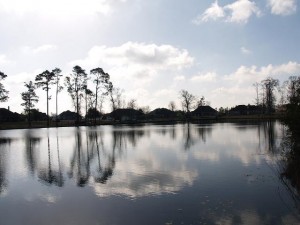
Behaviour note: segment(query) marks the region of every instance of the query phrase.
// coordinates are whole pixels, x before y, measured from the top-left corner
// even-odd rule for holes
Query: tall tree
[[[8,95],[9,91],[7,91],[4,87],[4,86],[1,81],[5,79],[7,76],[7,75],[0,71],[0,102],[6,102],[8,99]]]
[[[296,133],[300,133],[299,131],[300,123],[299,117],[300,113],[300,76],[296,77],[297,76],[291,76],[287,82],[287,98],[288,102],[287,107],[287,113],[286,118],[290,128]]]
[[[174,112],[176,108],[175,102],[174,101],[170,101],[169,105],[168,106],[169,109]]]
[[[87,115],[88,111],[88,109],[93,107],[93,98],[94,94],[90,89],[86,87],[84,91],[85,103],[85,115]]]
[[[52,72],[54,75],[54,83],[56,87],[56,117],[58,116],[58,93],[62,91],[63,90],[63,86],[60,85],[60,80],[62,76],[61,71],[61,69],[57,68],[55,68]],[[56,126],[58,121],[56,118],[56,124]]]
[[[260,103],[259,98],[259,90],[260,84],[258,82],[254,82],[256,83],[253,83],[254,89],[255,87],[256,95],[255,102],[256,106],[259,106]]]
[[[38,88],[40,87],[44,90],[46,91],[47,103],[47,125],[49,128],[49,99],[50,101],[51,97],[49,97],[49,94],[50,86],[54,84],[54,77],[55,77],[54,73],[50,72],[47,70],[43,72],[42,73],[37,75],[35,79],[35,83]]]
[[[182,105],[184,111],[188,114],[190,113],[190,111],[193,107],[194,101],[195,103],[196,98],[192,93],[191,95],[188,91],[184,90],[182,90],[179,92]]]
[[[287,95],[289,104],[296,105],[300,106],[300,76],[291,76],[287,82],[286,81],[287,91],[288,92]]]
[[[25,81],[24,85],[27,89],[27,91],[21,93],[22,99],[24,101],[21,105],[25,107],[25,113],[27,113],[28,117],[28,123],[30,128],[31,126],[31,112],[32,108],[36,105],[34,104],[37,103],[39,98],[38,97],[35,92],[36,87],[32,81],[31,81],[27,83]]]
[[[110,77],[108,73],[105,73],[103,69],[98,67],[98,68],[93,69],[89,72],[96,78],[94,78],[93,83],[95,83],[95,109],[98,110],[98,95],[100,91],[101,87],[103,90],[101,94],[104,95],[106,95],[108,94],[108,90],[109,82]]]
[[[274,92],[276,87],[278,87],[279,83],[279,81],[270,77],[267,78],[261,82],[262,85],[265,92],[265,101],[266,109],[268,114],[272,113],[274,111],[275,103],[276,100]]]
[[[80,110],[80,103],[81,103],[80,99],[86,87],[87,81],[87,75],[84,69],[83,70],[79,65],[73,67],[72,74],[71,74],[65,78],[65,83],[67,87],[67,90],[71,97],[73,101],[75,109],[77,114],[77,118],[76,121],[78,125],[79,120]]]
[[[121,89],[113,87],[112,83],[110,82],[109,81],[107,88],[109,96],[109,99],[111,103],[112,108],[112,112],[113,111],[119,108],[121,108],[126,105],[125,104],[122,99],[122,95],[123,91]]]

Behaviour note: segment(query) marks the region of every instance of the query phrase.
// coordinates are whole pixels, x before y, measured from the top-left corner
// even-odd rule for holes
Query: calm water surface
[[[124,126],[113,126],[19,130],[0,131],[0,225],[41,225],[45,224],[66,225],[80,225],[161,224],[300,224],[299,210],[291,192],[280,179],[280,145],[284,127],[279,123],[253,123],[247,124],[231,123],[202,125],[194,124]]]

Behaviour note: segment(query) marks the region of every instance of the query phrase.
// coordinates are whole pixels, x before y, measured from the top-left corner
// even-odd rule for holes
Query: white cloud
[[[271,13],[276,15],[280,15],[284,16],[292,14],[296,12],[297,8],[297,4],[296,0],[268,0],[268,5],[271,9]]]
[[[30,0],[10,0],[8,1],[4,0],[0,0],[0,11],[22,15],[29,13],[39,14],[39,15],[55,17],[55,16],[59,16],[60,18],[72,16],[80,16],[93,14],[97,13],[106,14],[104,15],[110,14],[113,10],[114,6],[118,4],[126,2],[126,0],[64,0],[54,0],[50,1]]]
[[[227,20],[228,22],[241,23],[247,23],[250,17],[253,15],[259,16],[260,15],[260,11],[258,7],[257,8],[256,3],[248,0],[239,0],[235,2],[224,7],[225,10],[229,10],[230,12],[229,17],[228,15]]]
[[[222,76],[223,77],[217,85],[216,88],[211,91],[211,101],[215,104],[224,106],[225,101],[227,106],[231,106],[239,104],[244,104],[253,103],[255,94],[255,90],[251,85],[256,82],[260,82],[264,79],[270,76],[281,81],[287,80],[292,75],[300,73],[300,63],[294,62],[289,62],[284,64],[278,65],[272,65],[272,64],[262,67],[258,67],[254,65],[249,67],[244,66],[240,66],[236,71],[228,75]]]
[[[175,70],[180,70],[184,68],[189,67],[193,64],[194,58],[190,56],[187,50],[176,48],[170,45],[161,45],[129,42],[117,47],[95,46],[89,52],[87,58],[80,60],[76,60],[70,63],[72,65],[79,64],[89,68],[105,64],[108,67],[112,67],[114,72],[121,72],[121,76],[140,78],[146,78],[155,75],[158,71]]]
[[[52,51],[57,49],[57,46],[56,45],[46,44],[44,45],[43,45],[33,48],[35,47],[26,46],[22,48],[22,51],[27,54],[38,54],[43,52]]]
[[[225,19],[223,20],[227,22],[238,23],[247,23],[250,17],[253,15],[259,16],[261,13],[255,2],[253,2],[249,0],[238,0],[230,4],[226,5],[222,7],[223,6],[219,6],[218,1],[214,2],[208,9],[206,9],[204,13],[196,17],[192,22],[197,25],[198,25],[202,22],[207,22],[211,20],[215,21],[219,19]]]
[[[198,16],[192,21],[193,23],[198,25],[202,22],[206,22],[210,20],[214,20],[214,21],[220,18],[223,18],[225,15],[223,8],[219,6],[218,1],[214,1],[216,2],[212,3],[211,7],[207,8],[203,14]]]
[[[274,65],[270,64],[264,67],[259,68],[255,66],[248,67],[244,66],[239,67],[235,72],[227,76],[225,76],[225,80],[230,80],[234,82],[235,83],[246,83],[251,85],[251,82],[258,82],[264,79],[269,76],[275,77],[278,78],[284,78],[286,79],[294,74],[300,73],[300,64],[296,62],[287,62],[289,63],[274,66]]]
[[[174,81],[184,81],[185,80],[185,76],[181,75],[174,77]]]
[[[190,79],[191,81],[200,82],[212,82],[216,81],[217,74],[214,72],[209,72],[205,74],[202,74],[194,76]]]
[[[184,49],[180,50],[170,45],[161,45],[140,43],[129,42],[117,47],[95,46],[90,50],[89,55],[97,58],[97,59],[109,64],[122,66],[130,64],[152,66],[162,69],[166,67],[175,67],[179,69],[191,65],[193,62],[193,58],[189,56],[188,51]]]
[[[0,54],[0,64],[1,66],[6,65],[12,63],[12,61],[8,59],[7,60],[7,56],[3,54]]]
[[[86,69],[90,69],[101,66],[103,69],[111,75],[111,80],[115,86],[125,88],[127,99],[134,98],[138,99],[138,105],[149,105],[152,107],[156,107],[164,105],[164,98],[155,97],[154,93],[157,91],[170,86],[170,80],[173,81],[177,79],[184,80],[184,76],[179,76],[179,73],[185,68],[191,67],[194,63],[194,59],[187,50],[177,48],[171,45],[161,45],[132,42],[128,42],[122,45],[114,47],[100,46],[94,46],[88,53],[87,57],[83,59],[73,61],[69,63],[70,66],[79,65]],[[142,94],[137,92],[137,90],[148,90],[150,94],[144,93]],[[173,78],[171,74],[175,74]]]
[[[248,55],[252,53],[253,52],[249,49],[243,46],[244,47],[240,47],[242,48],[240,49],[243,54]]]

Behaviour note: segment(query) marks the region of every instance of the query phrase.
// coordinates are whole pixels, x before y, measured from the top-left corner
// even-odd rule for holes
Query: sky
[[[269,76],[283,81],[294,75],[300,75],[300,17],[298,0],[220,0],[216,1],[182,0],[49,0],[0,0],[0,70],[9,76],[2,82],[9,93],[9,100],[0,106],[19,113],[23,112],[21,93],[25,91],[24,82],[34,81],[36,75],[46,70],[51,70],[57,67],[61,69],[64,76],[70,75],[74,66],[79,65],[89,73],[92,68],[100,67],[109,74],[114,85],[122,90],[124,100],[136,99],[139,107],[149,106],[152,110],[159,107],[168,107],[169,101],[175,101],[177,109],[181,109],[179,91],[184,89],[199,97],[204,96],[213,108],[230,107],[240,104],[253,104],[256,93],[252,83],[259,82]],[[65,89],[59,95],[59,111],[74,110],[71,99]],[[36,91],[40,98],[35,107],[46,113],[46,92],[40,89]],[[50,112],[55,113],[55,96],[52,88],[50,104]],[[104,111],[110,112],[109,101],[105,101]],[[92,82],[89,87],[93,90]]]

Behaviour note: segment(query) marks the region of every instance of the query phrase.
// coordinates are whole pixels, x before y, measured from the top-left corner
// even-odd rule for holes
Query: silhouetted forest
[[[198,97],[186,90],[181,90],[178,94],[180,106],[176,106],[175,101],[171,101],[166,108],[159,108],[151,111],[149,106],[137,106],[137,99],[131,99],[126,103],[123,91],[119,88],[114,86],[110,78],[110,75],[101,68],[94,68],[87,73],[84,69],[77,65],[74,66],[71,74],[63,77],[61,69],[56,68],[51,71],[46,70],[35,77],[34,81],[24,82],[25,91],[20,94],[23,101],[24,112],[21,114],[13,113],[8,110],[1,109],[0,114],[0,122],[7,122],[27,121],[30,128],[32,121],[47,121],[47,125],[54,122],[58,125],[61,120],[73,120],[77,125],[84,124],[99,124],[99,121],[111,121],[122,122],[127,121],[176,120],[213,119],[224,116],[238,116],[263,115],[286,114],[289,119],[296,118],[299,113],[297,106],[297,96],[300,77],[293,76],[280,85],[279,80],[269,77],[261,81],[253,84],[255,91],[254,104],[238,105],[229,109],[228,107],[212,108],[210,102],[206,100],[204,96]],[[58,114],[59,93],[64,89],[68,92],[71,101],[74,107],[74,111],[69,110]],[[3,82],[7,75],[0,71],[0,102],[4,102],[9,101],[9,91],[5,89]],[[55,89],[55,114],[50,116],[49,113],[49,102],[51,98],[48,91],[53,88]],[[45,97],[47,104],[47,113],[42,113],[34,107],[41,97]],[[103,101],[109,101],[111,108],[111,113],[103,113]],[[36,91],[39,87],[46,92],[45,96],[37,96]]]

